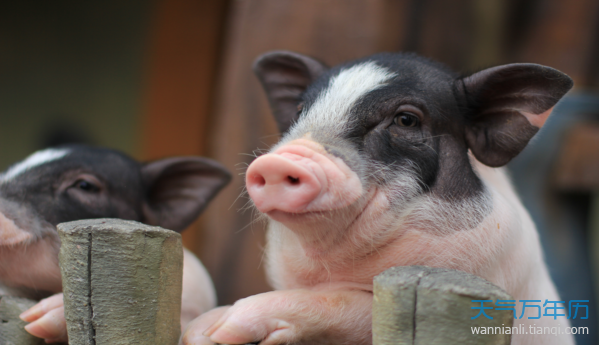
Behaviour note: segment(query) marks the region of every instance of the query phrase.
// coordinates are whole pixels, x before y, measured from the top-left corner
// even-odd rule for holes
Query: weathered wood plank
[[[472,319],[478,312],[472,308],[478,305],[471,300],[514,300],[511,296],[498,287],[479,277],[461,271],[421,266],[393,267],[374,278],[373,325],[373,345],[397,344],[422,345],[440,344],[447,345],[483,345],[488,344],[509,345],[511,341],[511,334],[493,334],[473,335],[470,327],[511,327],[513,323],[513,314],[511,310],[486,309],[485,313],[494,319],[491,320],[483,316]],[[489,302],[486,306],[495,305]]]
[[[70,345],[121,344],[177,344],[181,332],[180,325],[183,255],[180,233],[131,221],[108,219],[96,219],[62,223],[57,226],[62,243],[59,259],[62,272],[65,310]]]
[[[37,303],[38,302],[29,299],[0,295],[0,345],[38,345],[45,344],[43,339],[34,337],[25,331],[24,327],[28,323],[19,319],[19,315]]]

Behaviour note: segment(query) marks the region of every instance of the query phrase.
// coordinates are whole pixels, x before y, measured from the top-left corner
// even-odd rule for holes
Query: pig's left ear
[[[469,113],[466,119],[465,139],[474,156],[480,161],[488,166],[495,167],[503,166],[523,150],[529,141],[543,125],[551,112],[553,107],[573,85],[573,81],[565,74],[552,68],[540,65],[523,63],[499,66],[483,70],[465,78],[459,79],[456,85],[458,90],[464,95]]]
[[[146,190],[146,200],[143,206],[144,222],[152,225],[156,225],[179,232],[183,230],[197,218],[210,201],[230,180],[231,176],[227,169],[215,161],[201,157],[174,157],[146,163],[142,166],[141,172]]]

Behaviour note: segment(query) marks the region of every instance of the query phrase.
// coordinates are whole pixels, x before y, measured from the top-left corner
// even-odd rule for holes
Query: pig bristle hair
[[[62,158],[71,151],[68,149],[45,149],[34,153],[29,156],[24,160],[12,166],[4,173],[0,175],[0,183],[6,182],[11,180],[21,174],[33,168]]]

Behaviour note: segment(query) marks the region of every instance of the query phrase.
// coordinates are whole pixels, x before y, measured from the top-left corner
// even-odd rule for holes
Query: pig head
[[[419,265],[453,268],[481,276],[502,287],[516,298],[551,299],[558,296],[547,273],[535,227],[514,192],[504,171],[499,169],[520,152],[543,125],[553,107],[572,86],[572,79],[557,70],[536,64],[512,64],[490,68],[467,76],[461,76],[440,64],[413,54],[383,53],[331,68],[312,58],[291,52],[280,51],[265,54],[256,61],[255,70],[266,92],[282,137],[278,144],[250,164],[246,174],[247,191],[258,211],[268,218],[266,257],[268,275],[276,291],[240,300],[204,333],[214,342],[235,344],[262,339],[261,344],[369,344],[371,340],[372,277],[392,266]],[[550,337],[535,336],[530,344],[571,344],[571,336]],[[530,321],[567,324],[567,320],[525,320]],[[524,343],[523,337],[514,336],[514,344]]]
[[[201,212],[207,204],[230,179],[229,172],[219,164],[209,159],[198,157],[183,157],[169,158],[141,164],[116,150],[78,145],[46,149],[33,154],[23,161],[16,164],[0,175],[0,292],[37,299],[62,291],[62,287],[58,259],[60,243],[56,229],[58,223],[81,219],[98,218],[118,218],[138,221],[178,231],[185,229]]]
[[[270,239],[277,245],[268,247],[269,267],[276,288],[348,279],[368,284],[374,275],[390,266],[422,264],[460,269],[491,278],[500,250],[524,232],[535,232],[534,228],[521,230],[511,208],[521,205],[517,200],[501,200],[498,196],[512,193],[510,186],[494,186],[486,176],[488,167],[502,167],[519,153],[542,126],[556,103],[572,86],[571,79],[555,69],[533,64],[514,64],[490,68],[466,77],[459,76],[438,63],[410,54],[379,54],[330,69],[313,59],[289,52],[276,52],[260,57],[255,68],[268,96],[283,138],[269,153],[258,158],[248,168],[246,178],[248,192],[257,209],[271,219]]]

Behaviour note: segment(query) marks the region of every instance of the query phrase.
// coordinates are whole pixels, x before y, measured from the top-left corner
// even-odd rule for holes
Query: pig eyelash
[[[84,179],[79,179],[71,186],[77,188],[86,192],[93,193],[100,191],[100,187],[95,185],[95,184]]]
[[[404,127],[420,127],[421,122],[419,117],[411,112],[407,111],[402,111],[394,116],[393,123],[399,126]],[[403,120],[403,117],[410,118],[413,122],[413,124],[409,125],[407,125],[403,124]],[[402,118],[401,120],[399,120],[401,116]]]

